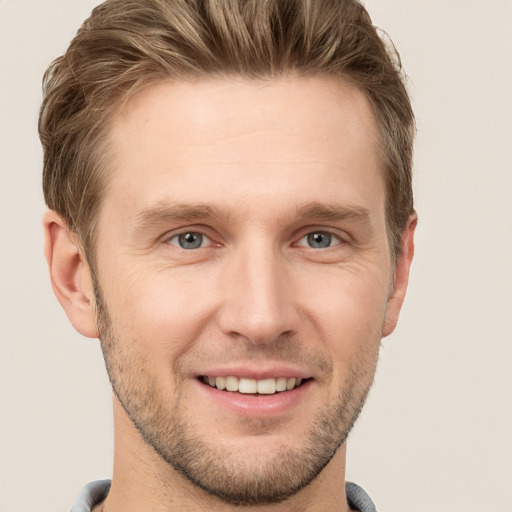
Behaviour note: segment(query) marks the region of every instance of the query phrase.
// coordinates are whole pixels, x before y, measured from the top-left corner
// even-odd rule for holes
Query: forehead
[[[249,209],[252,200],[268,202],[279,198],[282,204],[317,202],[323,198],[328,202],[341,200],[366,207],[365,202],[375,200],[383,205],[384,188],[377,155],[377,131],[373,114],[365,96],[355,87],[329,77],[282,77],[265,81],[229,78],[194,82],[170,81],[151,86],[132,97],[112,119],[111,128],[112,167],[103,207],[137,210],[168,202],[181,203],[188,202],[209,203],[230,209],[246,204]]]

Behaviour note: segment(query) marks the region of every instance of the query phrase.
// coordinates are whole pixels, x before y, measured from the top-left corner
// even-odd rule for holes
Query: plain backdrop
[[[347,477],[365,486],[382,512],[443,512],[512,511],[512,34],[512,0],[368,0],[366,4],[375,22],[390,34],[402,55],[418,120],[415,172],[416,204],[420,219],[410,288],[397,332],[384,341],[379,370],[365,410],[349,440]],[[0,0],[0,512],[49,512],[68,510],[84,483],[111,475],[112,445],[111,395],[97,340],[87,340],[73,331],[51,291],[42,249],[41,217],[44,207],[40,185],[42,158],[36,127],[41,95],[41,77],[50,60],[61,54],[96,2],[92,0]]]

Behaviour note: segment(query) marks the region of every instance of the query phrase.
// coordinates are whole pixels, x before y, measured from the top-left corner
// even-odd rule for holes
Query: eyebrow
[[[310,219],[322,221],[332,221],[332,222],[344,220],[369,221],[370,219],[370,211],[365,207],[358,205],[350,205],[344,206],[336,204],[328,204],[313,202],[302,206],[297,209],[297,217],[300,219]]]
[[[155,206],[141,212],[137,215],[134,222],[134,226],[136,230],[146,230],[149,226],[178,222],[188,222],[222,218],[227,220],[230,214],[211,204],[182,204],[178,203],[170,205],[168,204]],[[343,220],[370,221],[370,213],[368,209],[359,205],[350,205],[344,206],[336,204],[326,204],[318,202],[311,202],[297,208],[296,213],[297,220],[304,220],[329,221],[334,222]]]
[[[169,223],[186,221],[186,222],[210,219],[228,216],[218,208],[209,204],[197,204],[191,205],[190,204],[177,204],[156,206],[143,211],[138,214],[135,219],[134,226],[137,230],[143,230],[152,225],[164,223]]]

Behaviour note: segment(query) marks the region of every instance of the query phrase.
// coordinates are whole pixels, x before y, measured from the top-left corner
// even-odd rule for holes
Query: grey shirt
[[[99,480],[88,484],[83,488],[70,512],[90,512],[99,503],[105,499],[109,491],[111,482],[110,480]],[[346,488],[347,500],[351,508],[361,512],[376,512],[376,509],[372,501],[366,492],[356,484],[347,481]]]

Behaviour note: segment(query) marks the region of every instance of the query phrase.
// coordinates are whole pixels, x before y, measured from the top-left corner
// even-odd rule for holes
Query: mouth
[[[282,377],[259,379],[261,380],[234,376],[210,376],[202,375],[197,378],[203,383],[219,390],[233,393],[237,393],[251,395],[270,395],[293,390],[305,384],[311,378],[289,377]]]

